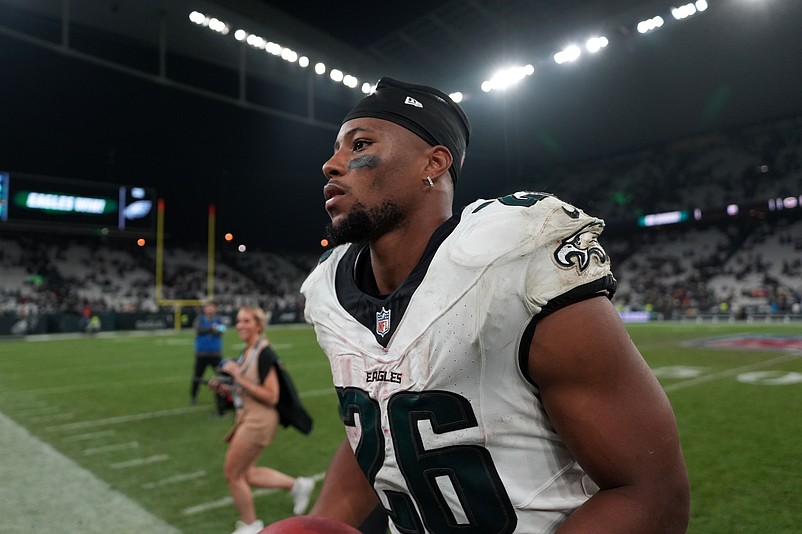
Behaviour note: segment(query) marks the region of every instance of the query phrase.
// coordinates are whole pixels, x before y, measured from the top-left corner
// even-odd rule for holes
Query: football
[[[359,530],[346,524],[336,520],[328,518],[315,516],[294,516],[271,524],[259,532],[259,534],[360,534]]]

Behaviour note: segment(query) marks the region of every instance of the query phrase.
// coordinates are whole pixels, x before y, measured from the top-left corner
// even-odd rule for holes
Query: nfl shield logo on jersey
[[[390,316],[390,310],[386,310],[383,306],[380,312],[376,312],[376,333],[382,337],[384,337],[389,331],[391,327]]]

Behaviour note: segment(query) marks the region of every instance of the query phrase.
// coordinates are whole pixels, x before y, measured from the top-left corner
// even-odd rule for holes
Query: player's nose
[[[333,154],[331,158],[324,163],[322,167],[322,171],[327,180],[337,176],[341,176],[346,173],[347,165],[344,154],[339,151]]]

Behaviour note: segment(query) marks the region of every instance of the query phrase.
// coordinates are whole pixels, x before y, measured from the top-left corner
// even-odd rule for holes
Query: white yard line
[[[69,442],[86,441],[99,438],[105,437],[109,437],[117,433],[113,430],[107,430],[105,431],[100,431],[88,433],[77,434],[73,436],[69,436],[62,439],[63,442]]]
[[[205,477],[207,473],[205,470],[190,473],[178,474],[152,482],[142,484],[142,488],[147,489],[153,489],[165,486]]]
[[[147,337],[160,336],[171,336],[176,335],[174,331],[170,330],[149,330],[145,331],[121,331],[99,332],[93,336],[97,338],[118,339]],[[54,334],[43,334],[29,335],[24,337],[25,342],[37,342],[60,341],[66,340],[89,339],[86,334],[78,333],[56,333]]]
[[[136,414],[99,419],[64,424],[50,427],[48,431],[65,431],[76,430],[99,427],[114,424],[124,423],[164,417],[178,416],[205,410],[208,410],[208,406],[193,406]]]
[[[200,411],[208,410],[208,406],[202,405],[193,406],[150,412],[92,420],[75,422],[52,426],[47,430],[55,432],[88,429],[114,424],[126,423],[134,421],[138,421],[163,417],[167,417],[184,415]],[[301,398],[320,396],[333,393],[333,388],[321,389],[301,392]]]
[[[233,506],[233,501],[231,497],[227,496],[214,501],[203,503],[186,508],[182,511],[183,515],[192,515],[205,512],[211,510]],[[255,497],[265,494],[274,493],[278,490],[253,490],[253,496]]]
[[[140,458],[136,458],[125,461],[113,463],[108,466],[112,469],[123,469],[131,467],[136,467],[165,461],[169,459],[169,455],[163,454]]]
[[[105,453],[108,452],[112,452],[137,448],[139,447],[139,443],[135,441],[125,443],[113,444],[102,446],[87,448],[83,450],[83,454],[86,456]]]
[[[203,503],[186,508],[182,511],[183,515],[192,515],[205,512],[211,510],[233,506],[233,501],[231,497],[227,496],[216,500]],[[252,492],[254,497],[269,495],[284,490],[270,489],[256,489]],[[317,482],[323,479],[325,475],[325,472],[314,475],[310,477]]]
[[[74,412],[65,412],[63,413],[58,413],[28,418],[28,421],[32,423],[43,423],[61,421],[68,419],[73,419],[75,416]]]
[[[707,375],[703,375],[692,379],[667,385],[663,388],[667,392],[679,390],[720,379],[738,375],[745,372],[791,361],[800,358],[800,354],[788,354],[753,364],[736,368],[724,370],[720,372]]]
[[[129,386],[175,383],[189,383],[189,380],[184,377],[162,377],[123,381],[93,383],[77,384],[17,390],[13,392],[8,392],[8,395],[35,394],[64,393],[95,390],[109,389],[113,390]],[[310,368],[317,367],[317,365],[305,365],[303,366],[297,366],[299,370],[306,368]],[[333,392],[333,386],[325,391],[328,392]],[[12,406],[4,401],[3,406]],[[47,406],[42,405],[41,409],[47,408]],[[0,391],[0,399],[4,396]],[[22,402],[18,405],[27,405]],[[307,394],[302,392],[303,395]]]
[[[136,380],[108,382],[77,384],[30,389],[20,390],[16,390],[14,394],[32,393],[36,394],[59,393],[108,389],[117,389],[121,387],[130,386],[169,383],[178,383],[185,382],[189,383],[189,379],[174,377],[166,377],[162,378],[152,378]]]
[[[32,416],[43,415],[50,413],[54,413],[59,412],[62,408],[59,406],[47,406],[43,405],[43,406],[20,410],[16,413],[23,418],[27,418]],[[4,407],[9,406],[4,403]]]
[[[47,444],[34,437],[25,429],[0,412],[0,471],[3,475],[3,482],[0,486],[0,532],[7,534],[20,534],[34,532],[79,532],[83,534],[104,534],[111,532],[122,534],[180,534],[179,530],[170,526]]]

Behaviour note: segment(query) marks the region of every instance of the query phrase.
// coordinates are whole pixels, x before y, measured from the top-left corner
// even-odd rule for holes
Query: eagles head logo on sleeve
[[[566,269],[576,267],[580,273],[586,270],[594,256],[600,265],[607,263],[609,259],[605,251],[598,242],[598,238],[604,228],[604,223],[600,221],[595,221],[586,225],[570,236],[562,240],[561,244],[554,254],[554,258],[559,266]]]

